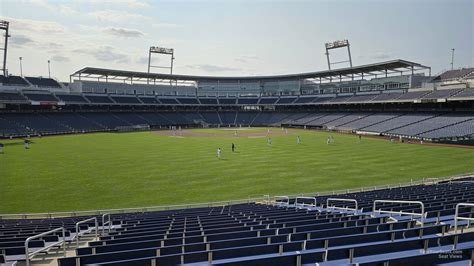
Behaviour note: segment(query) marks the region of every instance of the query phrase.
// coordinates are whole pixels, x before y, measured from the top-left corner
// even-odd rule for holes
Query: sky
[[[474,0],[338,0],[314,1],[292,0],[210,0],[206,1],[186,0],[163,1],[115,0],[74,0],[64,1],[32,0],[0,0],[0,19],[10,21],[10,33],[7,66],[10,74],[20,74],[19,57],[22,57],[23,74],[33,76],[48,76],[47,60],[51,60],[51,76],[67,82],[70,74],[84,67],[96,67],[147,72],[148,50],[151,45],[175,49],[174,73],[183,74],[226,76],[286,74],[327,70],[324,43],[337,40],[349,39],[354,66],[396,59],[403,59],[431,66],[433,75],[450,68],[451,48],[455,49],[454,68],[474,66]],[[339,49],[331,52],[332,62],[346,60],[346,50]],[[152,65],[169,66],[169,56],[154,56]],[[166,72],[166,69],[152,69],[153,72]],[[343,63],[332,68],[346,67]]]

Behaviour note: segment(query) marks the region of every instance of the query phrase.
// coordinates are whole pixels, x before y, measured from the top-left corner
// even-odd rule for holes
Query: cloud
[[[49,50],[53,50],[60,49],[64,47],[65,46],[61,44],[56,42],[41,42],[43,43],[38,43],[38,46],[43,49]]]
[[[128,0],[115,0],[111,2],[117,3],[115,2],[117,2],[125,4],[129,7],[132,8],[141,9],[145,8],[149,8],[151,7],[150,4],[144,1]]]
[[[27,4],[37,5],[35,6],[40,7],[56,13],[56,14],[63,15],[68,15],[77,14],[78,12],[70,6],[66,4],[59,4],[58,2],[54,2],[42,0],[29,0]]]
[[[148,56],[141,56],[135,59],[135,63],[142,65],[146,64],[147,66],[148,62]],[[159,59],[155,58],[153,58],[153,62],[155,63],[160,61]]]
[[[22,47],[29,44],[34,44],[34,40],[29,37],[24,35],[12,35],[9,40],[11,45],[15,47]]]
[[[177,28],[181,27],[181,25],[172,23],[155,23],[151,24],[152,27],[157,28]]]
[[[59,62],[69,62],[71,61],[69,57],[67,57],[60,55],[53,55],[55,56],[51,57],[51,59],[54,63],[54,61]]]
[[[65,31],[64,27],[60,24],[56,22],[48,21],[35,20],[23,19],[18,19],[7,17],[6,16],[5,20],[10,21],[10,28],[11,32],[31,32],[39,34],[55,34],[64,33]]]
[[[259,57],[255,55],[243,55],[239,57],[234,59],[235,61],[243,63],[247,63],[251,61],[254,61],[259,59]]]
[[[100,21],[107,22],[112,22],[117,23],[119,22],[128,23],[132,21],[138,22],[151,21],[151,18],[140,14],[133,13],[113,10],[103,10],[101,11],[95,11],[88,14],[90,16]]]
[[[226,72],[235,71],[239,71],[242,69],[238,68],[222,66],[207,64],[200,64],[198,65],[186,65],[185,67],[190,69],[194,69],[201,70],[208,72]]]
[[[96,60],[110,62],[122,63],[126,63],[130,62],[130,59],[128,55],[124,53],[117,51],[114,47],[108,46],[99,46],[101,47],[73,49],[73,52],[88,55],[94,57]]]
[[[124,38],[138,38],[144,36],[144,34],[140,31],[135,29],[119,28],[109,27],[102,30],[102,31],[107,34]]]
[[[82,5],[83,4],[87,4],[89,7],[93,8],[106,6],[111,7],[122,7],[126,5],[127,7],[137,9],[149,8],[152,6],[147,2],[149,1],[135,0],[81,0]]]

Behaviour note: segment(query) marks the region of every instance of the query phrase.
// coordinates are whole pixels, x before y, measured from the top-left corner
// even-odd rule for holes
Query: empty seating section
[[[472,117],[472,119],[456,124],[427,132],[425,133],[419,134],[420,137],[432,139],[441,138],[453,137],[466,136],[474,135],[474,117]]]
[[[348,101],[355,96],[350,95],[352,96],[340,96],[329,99],[323,103],[344,103]]]
[[[5,138],[10,136],[14,137],[19,136],[24,136],[32,133],[32,131],[28,130],[26,127],[12,121],[10,121],[6,119],[0,113],[0,136]]]
[[[106,95],[85,95],[87,94],[83,95],[92,103],[97,104],[104,104],[102,103],[110,104],[114,102]]]
[[[133,96],[111,96],[111,97],[116,103],[129,104],[141,104],[137,97]]]
[[[460,89],[447,89],[445,90],[437,90],[430,93],[422,97],[424,99],[435,99],[444,98],[448,98],[460,92],[462,90]]]
[[[337,119],[339,119],[349,114],[347,113],[328,113],[327,115],[321,116],[307,123],[307,125],[316,126],[322,126],[327,124],[328,123]]]
[[[322,97],[318,97],[312,102],[316,104],[321,104],[329,102],[335,98],[335,96],[320,96]]]
[[[294,102],[297,98],[295,97],[283,97],[279,99],[276,103],[277,104],[290,104]]]
[[[425,120],[430,118],[434,116],[433,114],[407,114],[395,118],[390,120],[384,121],[364,128],[365,131],[376,132],[387,132],[393,129],[405,126],[406,125],[412,124],[416,124],[417,122]]]
[[[471,225],[460,222],[457,233],[452,226],[456,203],[474,202],[474,177],[461,179],[409,186],[402,186],[359,192],[316,196],[316,206],[296,206],[291,198],[288,204],[277,203],[265,204],[252,202],[212,207],[191,208],[152,212],[111,214],[113,229],[82,247],[77,248],[75,253],[58,259],[60,266],[89,265],[283,265],[356,265],[431,265],[456,262],[461,263],[470,261],[474,247],[474,232],[465,229]],[[24,261],[24,242],[27,237],[64,225],[69,241],[75,234],[75,223],[91,216],[52,219],[0,220],[0,253],[6,262],[12,264],[16,261]],[[425,214],[424,223],[415,216],[396,214],[390,215],[372,211],[374,200],[388,200],[423,201]],[[355,199],[358,203],[358,211],[338,210],[326,205],[328,197],[335,198]],[[400,203],[382,203],[378,209],[414,213],[420,212],[420,206]],[[58,234],[31,242],[31,250],[50,244],[59,239]],[[464,218],[474,214],[474,207],[461,207],[460,213]],[[442,256],[455,250],[459,256]],[[93,226],[92,221],[80,229],[85,230]],[[350,202],[339,206],[352,207]]]
[[[124,121],[130,125],[146,125],[150,124],[147,120],[135,113],[129,112],[123,112],[117,113],[119,112],[115,113],[112,113],[113,116],[123,121]]]
[[[200,114],[196,112],[179,112],[179,114],[183,116],[188,122],[188,125],[199,125],[204,122],[205,122]]]
[[[38,77],[40,78],[32,77],[25,77],[31,84],[40,87],[61,87],[61,86],[56,80],[49,78],[44,78]]]
[[[413,92],[409,92],[405,93],[396,99],[399,100],[414,100],[419,99],[431,92],[429,91],[411,91]]]
[[[145,104],[150,104],[154,105],[159,104],[159,103],[155,97],[139,97],[140,101],[144,103]]]
[[[130,126],[131,124],[122,119],[118,118],[116,115],[108,113],[102,113],[82,112],[77,114],[91,121],[107,130],[113,130],[117,128],[117,127]]]
[[[28,86],[29,86],[28,82],[26,80],[19,76],[4,76],[0,75],[0,83],[7,86],[11,85]]]
[[[167,119],[171,122],[171,125],[191,125],[195,124],[195,123],[184,116],[183,113],[175,112],[163,112],[159,114],[161,115],[161,116],[166,118]]]
[[[299,97],[295,102],[297,104],[305,104],[313,102],[318,97],[309,97],[301,96],[303,97]]]
[[[465,89],[462,91],[450,97],[454,98],[473,97],[474,97],[474,89],[472,88],[470,89]]]
[[[256,112],[244,112],[240,111],[242,112],[237,112],[236,117],[236,125],[245,125],[243,126],[251,125],[255,117],[258,113]]]
[[[352,113],[354,114],[349,114],[347,115],[332,121],[325,123],[325,126],[330,127],[336,127],[340,128],[344,126],[344,125],[348,123],[362,118],[368,115],[367,113]]]
[[[56,120],[52,120],[45,116],[39,113],[29,113],[25,114],[15,113],[9,113],[3,114],[0,117],[8,121],[12,124],[16,125],[16,127],[21,127],[27,130],[23,133],[29,134],[30,132],[33,133],[45,135],[50,134],[56,134],[67,133],[71,132],[71,128],[67,126],[63,125]]]
[[[174,98],[160,98],[157,100],[163,104],[178,104],[177,100]]]
[[[440,89],[432,91],[411,91],[404,93],[399,92],[374,94],[329,96],[325,95],[290,97],[286,96],[278,97],[220,97],[160,96],[158,99],[152,96],[104,94],[77,94],[64,92],[60,92],[52,95],[67,103],[78,104],[88,104],[89,102],[95,104],[114,104],[125,105],[129,104],[146,105],[212,105],[311,105],[339,105],[390,102],[394,102],[401,101],[406,102],[415,101],[421,99],[446,99],[455,100],[464,97],[473,97],[474,93],[474,89]],[[18,99],[1,96],[3,94],[19,94],[16,92],[10,92],[7,90],[4,92],[0,92],[0,100],[13,102],[18,101]],[[43,93],[35,93],[24,91],[24,94],[30,94],[32,98]]]
[[[234,126],[238,125],[251,126],[301,126],[335,129],[335,130],[376,132],[381,134],[409,136],[423,138],[433,139],[451,137],[466,137],[472,135],[474,114],[470,113],[393,113],[371,112],[331,112],[327,111],[305,112],[257,111],[155,111],[126,111],[116,112],[112,111],[90,112],[79,111],[28,113],[14,113],[8,112],[0,115],[3,120],[0,129],[2,137],[31,135],[38,134],[59,134],[117,130],[121,127],[127,127],[139,125],[147,125],[151,127],[186,126],[198,126],[209,125]]]
[[[200,115],[202,116],[203,120],[210,124],[214,125],[218,125],[222,123],[219,116],[217,112],[201,112]]]
[[[219,115],[220,118],[223,125],[235,125],[236,112],[221,112]]]
[[[461,68],[463,69],[450,70],[443,72],[441,75],[437,76],[434,80],[436,81],[449,80],[457,79],[465,77],[474,72],[474,68]]]
[[[220,98],[218,99],[219,103],[219,104],[224,105],[232,105],[236,104],[237,99],[235,98]]]
[[[321,112],[317,112],[315,113],[310,113],[306,115],[292,120],[287,122],[288,124],[295,125],[305,125],[312,121],[317,119],[318,118],[326,115],[330,113]]]
[[[398,99],[399,97],[403,95],[403,93],[396,93],[392,92],[390,93],[382,93],[378,95],[374,98],[373,97],[372,102],[385,101],[389,101]]]
[[[258,103],[259,99],[260,98],[238,98],[237,103],[238,104],[252,105],[256,105]]]
[[[282,125],[293,124],[296,120],[301,118],[306,117],[312,113],[305,112],[301,113],[300,112],[296,113],[290,114],[282,120],[280,122]]]
[[[51,120],[56,121],[61,124],[66,126],[72,130],[71,134],[72,133],[91,132],[101,131],[106,130],[106,127],[102,126],[98,123],[97,123],[78,114],[72,112],[70,113],[49,113],[43,114]]]
[[[0,101],[11,102],[25,102],[26,100],[26,98],[17,92],[0,92]]]
[[[24,93],[24,94],[29,100],[34,101],[54,101],[52,102],[58,101],[56,97],[51,94],[41,93]]]
[[[401,135],[413,136],[430,131],[448,126],[466,121],[474,118],[474,116],[464,116],[456,115],[458,116],[446,115],[442,115],[436,117],[425,120],[420,122],[395,129],[387,132],[392,134]]]
[[[149,125],[158,126],[162,126],[169,125],[173,124],[170,120],[166,118],[166,115],[163,115],[159,113],[151,112],[140,112],[136,114],[141,117],[148,122]]]
[[[356,95],[351,98],[346,101],[348,102],[368,102],[375,98],[375,97],[379,95],[369,94],[371,95]]]
[[[198,102],[197,98],[177,98],[178,101],[182,104],[188,104],[195,105],[199,104],[199,100]]]
[[[216,105],[218,104],[217,99],[218,98],[199,98],[200,103],[204,105]]]
[[[79,103],[83,104],[84,103],[88,103],[88,102],[82,95],[66,94],[56,94],[56,97],[63,101],[67,103]]]
[[[345,124],[342,127],[346,129],[351,129],[355,130],[362,129],[366,127],[386,121],[394,118],[400,115],[398,114],[385,114],[381,113],[383,114],[373,114],[353,121]]]
[[[271,125],[278,125],[285,118],[291,114],[285,113],[264,112],[260,112],[255,118],[253,122],[252,121],[252,125],[258,126]]]
[[[277,98],[261,98],[259,102],[259,104],[275,104],[275,102],[279,99]]]
[[[87,217],[81,217],[67,218],[53,219],[13,220],[0,220],[0,264],[5,263],[8,265],[15,265],[16,261],[25,261],[25,241],[28,237],[36,235],[61,227],[65,228],[66,241],[70,241],[75,234],[75,224],[80,221],[91,217]],[[29,249],[30,252],[55,244],[62,238],[62,233],[58,232],[38,239],[30,242]],[[85,223],[79,230],[84,230],[94,225],[90,223]]]

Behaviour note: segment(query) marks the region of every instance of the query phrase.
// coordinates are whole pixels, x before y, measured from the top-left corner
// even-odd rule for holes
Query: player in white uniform
[[[297,144],[301,144],[301,140],[300,136],[297,136]]]
[[[220,159],[221,159],[221,155],[222,151],[221,148],[218,148],[217,151],[217,158]]]

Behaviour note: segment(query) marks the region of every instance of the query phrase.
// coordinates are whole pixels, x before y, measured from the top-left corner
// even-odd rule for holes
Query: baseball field
[[[400,183],[430,177],[441,177],[474,171],[474,150],[470,149],[391,142],[387,140],[364,137],[360,140],[354,135],[332,133],[335,142],[327,144],[328,132],[291,129],[285,130],[277,128],[254,128],[232,129],[227,128],[127,133],[104,133],[33,138],[29,149],[24,148],[22,140],[1,141],[5,146],[4,153],[0,155],[0,213],[27,213],[121,208],[196,203],[247,198],[266,194],[273,195],[284,195]],[[217,158],[216,150],[222,148],[221,159]],[[230,151],[233,142],[236,148],[235,152]],[[297,135],[302,140],[297,145]],[[271,145],[267,142],[269,136],[272,140]]]

